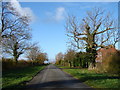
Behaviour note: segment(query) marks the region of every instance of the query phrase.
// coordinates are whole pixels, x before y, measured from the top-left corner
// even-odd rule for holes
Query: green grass
[[[12,70],[10,70],[3,72],[2,79],[2,88],[19,88],[24,86],[24,82],[31,80],[33,77],[35,75],[46,66],[30,66],[28,67],[21,68],[17,69],[19,68]]]
[[[55,65],[56,66],[62,69],[69,68],[71,67],[67,66]]]
[[[120,77],[118,75],[114,75],[99,73],[94,72],[96,71],[91,70],[91,71],[87,69],[64,69],[62,70],[70,74],[74,77],[81,80],[81,81],[90,86],[94,88],[119,88],[120,86]],[[63,65],[62,68],[64,68]]]

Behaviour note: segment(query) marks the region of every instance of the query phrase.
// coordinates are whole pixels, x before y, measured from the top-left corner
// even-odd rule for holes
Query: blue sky
[[[56,54],[60,52],[64,52],[63,53],[67,50],[67,44],[66,46],[68,40],[66,35],[65,26],[65,18],[67,13],[72,14],[78,16],[81,20],[84,16],[85,18],[86,12],[87,10],[91,10],[91,8],[98,7],[102,8],[108,11],[112,12],[112,13],[114,17],[118,16],[118,12],[117,14],[118,8],[117,3],[112,3],[114,2],[108,3],[109,2],[104,3],[98,2],[100,3],[84,2],[86,3],[81,2],[71,3],[72,2],[60,3],[56,3],[48,2],[50,3],[44,2],[46,3],[40,2],[20,2],[21,6],[23,7],[27,7],[31,9],[33,15],[33,19],[34,19],[30,26],[31,26],[32,30],[32,41],[35,42],[39,42],[40,47],[42,48],[44,52],[48,53],[49,58],[50,60],[54,60]]]

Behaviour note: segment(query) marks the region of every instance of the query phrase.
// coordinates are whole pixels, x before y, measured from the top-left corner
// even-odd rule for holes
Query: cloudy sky
[[[68,41],[66,34],[65,27],[65,20],[66,14],[70,14],[75,15],[81,19],[86,16],[86,11],[90,10],[95,7],[99,7],[111,12],[113,17],[116,17],[117,19],[118,13],[118,3],[116,2],[83,2],[75,2],[77,3],[65,2],[60,3],[54,2],[21,2],[19,3],[15,0],[11,0],[15,2],[12,4],[20,14],[21,15],[29,15],[33,21],[31,22],[32,34],[33,38],[32,41],[35,42],[39,42],[40,47],[48,54],[50,60],[54,60],[55,56],[58,52],[65,52],[67,48],[66,42]]]

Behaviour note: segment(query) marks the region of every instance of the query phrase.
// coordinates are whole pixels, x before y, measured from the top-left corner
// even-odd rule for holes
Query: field
[[[71,69],[63,66],[58,68],[62,68],[62,70],[68,73],[74,77],[78,79],[81,79],[79,80],[90,86],[94,88],[119,88],[120,86],[120,77],[117,75],[113,75],[101,73],[96,73],[95,71],[86,69]]]
[[[25,82],[31,80],[33,77],[34,76],[41,70],[46,67],[44,66],[31,66],[27,67],[14,69],[12,69],[8,71],[8,70],[4,72],[3,71],[2,80],[2,88],[19,88],[24,86]]]

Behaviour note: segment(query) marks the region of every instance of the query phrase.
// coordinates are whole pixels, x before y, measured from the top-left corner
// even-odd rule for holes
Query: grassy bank
[[[67,68],[63,66],[59,66],[59,68],[63,68],[63,72],[64,71],[70,74],[74,77],[81,80],[81,81],[90,86],[94,88],[120,88],[120,78],[118,75],[114,75],[99,73],[94,72],[96,71],[91,71],[90,69],[90,71],[87,69],[71,69],[67,67]]]
[[[18,88],[24,86],[24,82],[27,81],[31,80],[33,77],[35,75],[41,70],[46,67],[44,66],[30,66],[28,67],[20,68],[8,70],[8,71],[3,72],[2,79],[2,88]]]

